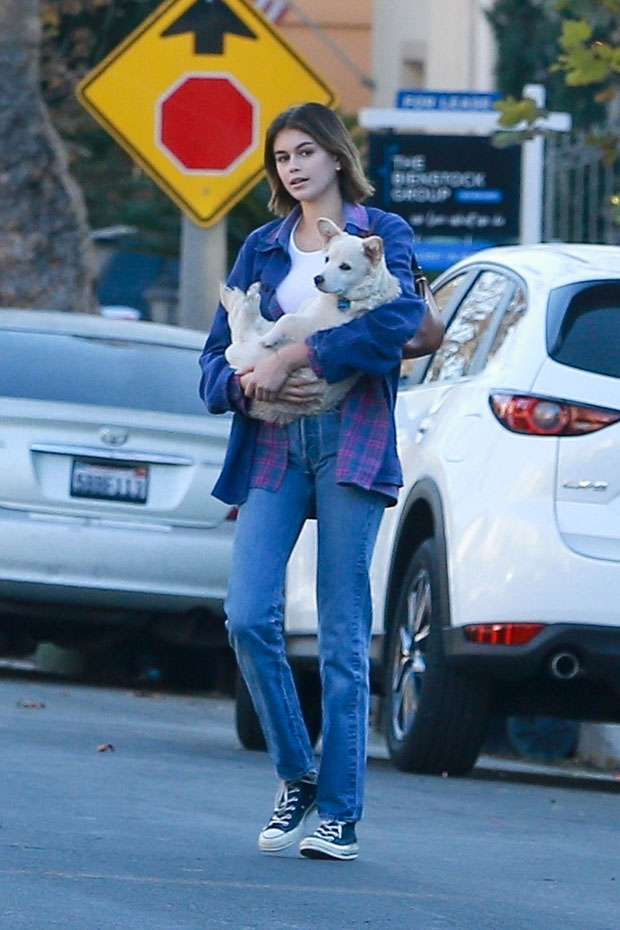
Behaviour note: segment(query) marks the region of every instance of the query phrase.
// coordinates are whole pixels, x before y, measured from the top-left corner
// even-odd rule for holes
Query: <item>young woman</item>
[[[272,194],[270,208],[282,218],[251,232],[241,249],[227,283],[245,290],[255,281],[261,282],[261,312],[270,321],[297,310],[303,300],[315,294],[313,279],[325,262],[316,221],[326,216],[351,234],[382,236],[389,270],[401,280],[402,296],[338,328],[322,331],[299,343],[286,345],[248,371],[234,373],[223,355],[231,340],[225,311],[220,304],[201,359],[201,394],[210,412],[235,411],[225,464],[213,493],[227,503],[240,504],[226,608],[228,633],[264,731],[268,749],[282,783],[273,815],[259,835],[259,848],[265,852],[281,851],[301,839],[300,850],[304,856],[346,860],[359,855],[355,825],[362,815],[369,708],[369,652],[371,608],[368,571],[384,507],[394,503],[401,483],[393,411],[403,344],[413,335],[423,315],[423,305],[413,288],[411,269],[413,232],[401,217],[361,205],[372,191],[349,133],[334,112],[321,104],[306,103],[279,114],[268,130],[263,154]],[[288,560],[306,518],[317,518],[318,542],[317,592],[320,665],[323,695],[322,748],[318,772],[285,649],[283,630],[285,573]],[[294,373],[309,365],[319,379],[337,382],[361,371],[361,375],[337,409],[280,427],[248,417],[249,401],[281,398],[295,402],[308,397],[317,386]],[[321,822],[315,832],[304,838],[306,818],[317,808]]]

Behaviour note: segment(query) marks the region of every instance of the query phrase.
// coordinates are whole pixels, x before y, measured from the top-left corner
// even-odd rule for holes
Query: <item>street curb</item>
[[[585,723],[580,726],[579,739],[576,754],[578,760],[606,772],[615,771],[620,771],[620,725]]]

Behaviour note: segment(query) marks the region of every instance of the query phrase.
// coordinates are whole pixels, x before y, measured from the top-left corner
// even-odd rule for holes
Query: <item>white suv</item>
[[[383,696],[383,717],[389,751],[395,764],[406,771],[463,773],[473,766],[484,741],[491,713],[544,715],[620,722],[620,247],[583,245],[540,245],[496,248],[477,253],[446,271],[432,286],[448,327],[444,341],[433,357],[404,363],[397,413],[399,443],[405,478],[398,505],[385,512],[373,562],[373,685]],[[289,566],[286,621],[290,654],[301,667],[316,657],[314,581],[315,526],[305,528]]]

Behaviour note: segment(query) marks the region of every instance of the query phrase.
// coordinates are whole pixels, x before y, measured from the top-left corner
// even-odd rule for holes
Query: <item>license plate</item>
[[[146,502],[148,485],[148,466],[112,465],[75,460],[72,467],[70,492],[71,496],[76,497],[127,502],[142,504]]]

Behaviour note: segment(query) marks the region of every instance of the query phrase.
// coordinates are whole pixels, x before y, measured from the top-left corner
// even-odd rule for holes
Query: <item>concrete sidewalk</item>
[[[584,723],[580,727],[580,733],[577,751],[577,758],[582,762],[602,771],[617,773],[620,777],[620,725]]]

